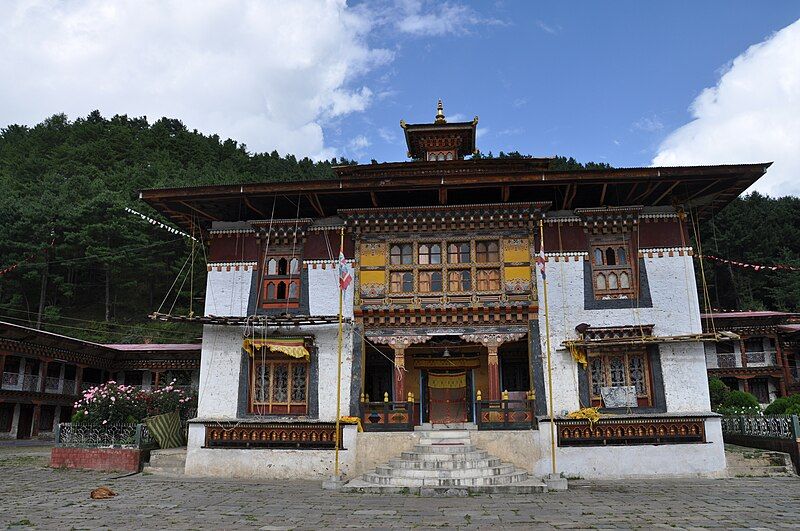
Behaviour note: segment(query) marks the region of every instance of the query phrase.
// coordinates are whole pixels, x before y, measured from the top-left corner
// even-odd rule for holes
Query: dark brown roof
[[[206,226],[212,221],[240,221],[269,218],[274,210],[274,218],[323,217],[335,214],[338,209],[373,207],[456,205],[492,202],[550,202],[553,210],[607,206],[636,205],[651,206],[685,204],[702,217],[710,216],[743,192],[763,175],[772,163],[677,167],[653,167],[563,171],[548,171],[549,159],[480,159],[437,162],[409,162],[347,166],[335,168],[336,178],[328,180],[288,181],[143,190],[139,197],[176,222],[187,228],[194,218]]]

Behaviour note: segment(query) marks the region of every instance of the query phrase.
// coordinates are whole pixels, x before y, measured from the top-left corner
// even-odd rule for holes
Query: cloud
[[[364,135],[358,135],[350,139],[347,145],[347,152],[352,156],[359,158],[363,157],[368,147],[371,146],[371,141]]]
[[[525,132],[525,128],[509,128],[498,131],[495,136],[514,136],[522,134]]]
[[[401,17],[396,20],[396,28],[401,32],[416,36],[432,36],[459,35],[469,33],[472,27],[481,24],[489,24],[493,25],[502,24],[499,20],[483,17],[470,7],[462,4],[447,2],[440,2],[416,0],[397,0],[392,9],[394,17],[399,12]]]
[[[330,157],[336,151],[326,145],[323,130],[326,121],[364,110],[372,102],[374,91],[358,82],[365,74],[393,60],[392,52],[366,44],[374,25],[366,8],[349,8],[344,0],[298,0],[293,2],[244,0],[215,1],[95,0],[20,2],[0,2],[0,127],[11,123],[34,124],[55,113],[64,112],[74,119],[98,108],[103,114],[145,115],[152,121],[163,116],[180,118],[188,127],[245,142],[251,150],[273,150],[317,157]]]
[[[536,24],[539,28],[547,33],[554,35],[559,33],[563,28],[559,25],[549,25],[541,20],[536,20]]]
[[[527,105],[527,99],[525,98],[516,98],[512,103],[512,104],[515,108],[519,108],[524,106]]]
[[[800,195],[800,73],[800,20],[776,33],[765,41],[751,47],[733,61],[714,87],[707,88],[695,99],[690,108],[694,119],[671,133],[661,144],[653,161],[654,165],[745,163],[776,161],[765,176],[752,189],[772,195]]]
[[[388,144],[394,144],[398,139],[398,135],[394,131],[384,127],[378,128],[378,134],[383,141]]]
[[[646,132],[654,132],[661,131],[665,126],[657,116],[653,115],[652,117],[643,117],[631,125],[634,130],[638,130]]]

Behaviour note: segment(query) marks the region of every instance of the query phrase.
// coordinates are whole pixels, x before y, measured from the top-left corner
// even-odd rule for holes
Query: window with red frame
[[[284,307],[297,308],[299,304],[301,280],[300,275],[300,261],[298,257],[272,256],[267,259],[265,276],[262,285],[261,308],[279,308]]]

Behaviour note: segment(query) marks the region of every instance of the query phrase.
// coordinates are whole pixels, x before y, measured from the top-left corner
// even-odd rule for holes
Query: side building
[[[706,343],[706,359],[709,377],[719,377],[730,389],[752,393],[762,405],[768,404],[777,398],[800,392],[800,314],[770,311],[736,311],[703,314],[703,329],[710,332],[723,331],[738,335],[741,339],[734,341],[722,341],[714,343]]]
[[[183,228],[202,228],[209,243],[209,268],[204,317],[155,316],[161,319],[193,320],[204,324],[198,417],[190,425],[186,472],[191,475],[324,479],[333,472],[337,387],[338,257],[342,237],[344,258],[355,277],[344,293],[341,414],[360,419],[364,433],[347,424],[340,435],[342,472],[353,478],[410,450],[423,432],[440,427],[467,428],[474,443],[531,474],[544,475],[551,465],[550,424],[555,423],[557,461],[560,472],[583,477],[618,477],[721,473],[725,462],[719,417],[710,411],[704,343],[719,337],[703,332],[695,283],[689,225],[720,209],[763,175],[769,164],[559,171],[545,158],[466,159],[475,152],[476,122],[447,123],[440,107],[434,124],[402,124],[411,162],[335,167],[335,179],[145,190],[140,197]],[[566,414],[594,405],[604,416],[595,424]],[[550,371],[554,417],[548,415]],[[544,264],[546,287],[535,262]]]
[[[129,385],[139,386],[145,390],[155,389],[173,381],[188,388],[196,388],[199,382],[200,344],[99,344],[6,322],[0,322],[0,439],[52,438],[57,425],[62,422],[69,422],[73,412],[73,405],[86,390],[110,380]]]

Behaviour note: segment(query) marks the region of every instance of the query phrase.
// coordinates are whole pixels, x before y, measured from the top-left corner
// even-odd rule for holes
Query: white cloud
[[[638,130],[646,132],[656,132],[660,131],[665,127],[661,121],[657,116],[653,115],[652,117],[643,117],[631,125],[634,130]]]
[[[371,146],[371,141],[364,135],[358,135],[350,140],[347,145],[347,151],[349,155],[359,158],[363,157],[368,147]]]
[[[382,127],[377,130],[379,136],[385,143],[390,144],[397,142],[399,136],[394,131],[384,127]]]
[[[765,41],[753,46],[736,58],[722,75],[716,87],[705,89],[692,103],[691,110],[694,120],[671,133],[661,145],[653,161],[654,165],[739,163],[776,161],[765,176],[752,188],[771,195],[800,195],[800,20],[778,32]]]
[[[481,17],[478,13],[469,6],[448,2],[442,2],[415,0],[397,0],[392,8],[393,14],[400,13],[400,18],[396,20],[396,28],[402,32],[417,36],[441,36],[451,34],[456,35],[468,33],[471,27],[480,24],[502,24],[498,20]]]
[[[495,136],[514,136],[522,134],[525,132],[525,128],[509,128],[498,131]]]
[[[372,48],[365,41],[373,26],[365,8],[349,8],[344,0],[261,1],[251,0],[195,0],[189,1],[123,0],[112,2],[93,0],[20,2],[0,2],[0,126],[12,123],[35,124],[53,113],[64,112],[74,119],[98,108],[103,114],[145,115],[152,121],[163,116],[180,118],[188,127],[245,142],[251,150],[272,150],[319,157],[335,155],[322,136],[326,120],[364,110],[374,97],[371,88],[358,85],[359,77],[392,59],[391,51]]]
[[[554,35],[559,33],[563,28],[559,25],[549,25],[541,20],[536,20],[536,25],[541,29],[547,33]]]

